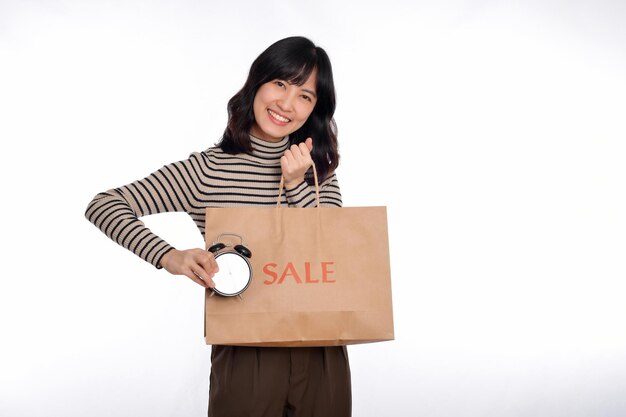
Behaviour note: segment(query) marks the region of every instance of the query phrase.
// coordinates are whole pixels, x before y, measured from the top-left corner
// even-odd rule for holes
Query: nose
[[[277,100],[277,104],[279,108],[283,111],[288,112],[294,109],[293,108],[293,107],[295,99],[296,98],[293,90],[291,91],[287,91]]]

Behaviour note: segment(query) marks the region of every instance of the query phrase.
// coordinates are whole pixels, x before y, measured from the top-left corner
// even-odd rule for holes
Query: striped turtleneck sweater
[[[193,152],[187,159],[166,165],[143,179],[97,194],[86,208],[85,216],[110,238],[157,268],[161,268],[160,261],[164,254],[174,248],[147,228],[138,217],[165,212],[187,212],[205,237],[205,207],[234,207],[253,206],[270,207],[276,204],[281,173],[280,158],[289,146],[289,138],[285,137],[279,143],[267,142],[251,136],[253,152],[233,155],[223,152],[219,147],[212,147],[202,152]],[[315,188],[303,182],[294,188],[286,189],[281,199],[281,204],[291,207],[311,207],[315,205]],[[336,175],[332,174],[320,184],[320,206],[341,206],[342,202]]]

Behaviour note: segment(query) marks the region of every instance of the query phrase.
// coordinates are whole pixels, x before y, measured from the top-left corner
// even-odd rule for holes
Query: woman
[[[211,253],[199,248],[178,250],[150,231],[138,218],[144,215],[163,212],[184,211],[190,215],[204,237],[205,207],[266,206],[276,204],[276,194],[282,174],[286,183],[282,204],[292,207],[313,207],[315,195],[308,169],[315,164],[320,180],[320,205],[341,206],[341,197],[335,173],[339,159],[334,119],[335,95],[331,64],[324,50],[303,37],[290,37],[274,43],[254,61],[244,86],[228,103],[228,124],[219,143],[203,152],[193,152],[188,159],[167,165],[143,179],[96,195],[87,208],[85,216],[111,238],[157,268],[162,268],[175,275],[184,275],[204,287],[214,287],[212,278],[217,271],[217,265]],[[213,346],[208,415],[216,417],[256,416],[261,417],[298,416],[343,417],[351,415],[350,373],[346,347],[292,348],[265,348]]]

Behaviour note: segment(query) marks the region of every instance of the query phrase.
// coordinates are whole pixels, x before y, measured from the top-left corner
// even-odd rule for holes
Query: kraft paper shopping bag
[[[250,262],[252,275],[249,285],[238,297],[224,297],[207,290],[205,302],[205,337],[208,344],[264,346],[330,346],[391,340],[394,339],[386,207],[255,208],[207,208],[205,231],[207,248],[219,242],[230,248],[242,243],[251,253]]]

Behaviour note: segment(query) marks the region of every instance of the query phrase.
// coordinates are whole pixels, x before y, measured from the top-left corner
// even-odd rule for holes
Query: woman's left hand
[[[306,171],[313,165],[313,161],[311,157],[311,152],[313,148],[313,142],[311,138],[307,138],[305,141],[297,145],[295,144],[290,147],[281,158],[281,164],[282,174],[285,179],[285,188],[293,188],[303,182]]]

